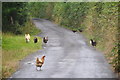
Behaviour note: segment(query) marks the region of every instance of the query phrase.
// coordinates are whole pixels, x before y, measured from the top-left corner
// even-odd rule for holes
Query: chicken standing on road
[[[36,70],[38,70],[37,67],[40,67],[40,71],[43,64],[44,64],[44,60],[45,56],[44,57],[43,55],[41,59],[37,58],[36,61]]]
[[[46,44],[48,41],[48,37],[44,37],[43,40],[44,43]]]

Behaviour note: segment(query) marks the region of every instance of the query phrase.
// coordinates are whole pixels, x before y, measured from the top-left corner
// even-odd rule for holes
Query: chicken
[[[44,37],[43,40],[44,43],[46,44],[48,41],[48,37]]]
[[[72,30],[74,33],[78,31],[76,30]]]
[[[29,34],[25,34],[26,43],[28,43],[30,40],[30,35]]]
[[[79,32],[82,32],[82,29],[79,29]]]
[[[38,42],[38,38],[36,36],[34,39],[34,43],[37,43]]]
[[[44,60],[45,56],[41,56],[43,57],[41,59],[37,58],[36,61],[36,70],[38,66],[39,68],[40,66],[40,71],[43,64],[44,64]]]
[[[92,46],[96,46],[97,43],[95,43],[97,42],[92,39],[90,39],[90,43]]]

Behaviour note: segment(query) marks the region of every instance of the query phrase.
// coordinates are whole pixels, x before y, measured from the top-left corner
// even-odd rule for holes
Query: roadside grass
[[[42,44],[42,39],[39,37],[38,36],[39,41],[40,42],[36,43],[33,42],[34,36],[31,36],[30,42],[28,43],[25,42],[25,40],[24,35],[19,35],[3,34],[2,37],[2,78],[4,78],[8,77],[14,72],[15,72],[19,65],[19,61],[26,57],[28,55],[42,48],[41,46]]]
[[[0,30],[0,80],[2,77],[2,32]]]
[[[106,19],[102,19],[101,17],[98,21],[97,19],[98,23],[100,20],[101,19],[103,22],[102,21],[100,25],[93,23],[91,18],[89,18],[90,16],[89,14],[87,20],[86,18],[83,24],[86,26],[85,30],[83,31],[83,35],[88,39],[88,43],[90,39],[92,39],[96,40],[97,44],[96,48],[98,49],[96,50],[102,51],[106,58],[109,64],[111,64],[111,67],[114,72],[117,68],[118,70],[118,66],[120,65],[117,65],[118,55],[117,50],[118,50],[116,46],[118,46],[115,44],[119,43],[117,41],[117,37],[116,37],[118,33],[117,26],[117,24],[115,23],[116,25],[112,25],[108,24]],[[112,20],[115,21],[117,20]]]

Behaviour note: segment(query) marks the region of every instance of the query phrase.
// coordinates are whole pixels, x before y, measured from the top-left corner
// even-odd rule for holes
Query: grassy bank
[[[2,71],[3,69],[2,73],[3,71],[2,77],[6,77],[10,76],[13,72],[16,72],[14,71],[18,68],[19,64],[19,61],[24,58],[28,55],[38,50],[39,49],[41,49],[41,39],[42,38],[38,37],[39,41],[36,45],[33,41],[34,37],[32,36],[30,41],[31,42],[27,43],[25,41],[24,35],[19,35],[19,36],[7,34],[3,34],[2,37],[3,41],[2,42]]]
[[[0,30],[0,80],[2,76],[2,32]]]

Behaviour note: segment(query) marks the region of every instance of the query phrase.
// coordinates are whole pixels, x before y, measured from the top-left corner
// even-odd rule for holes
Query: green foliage
[[[25,34],[28,33],[32,35],[36,35],[40,33],[42,31],[40,29],[36,28],[36,27],[33,22],[27,21],[24,26],[19,28],[19,30],[21,34]]]
[[[17,23],[21,25],[24,24],[25,20],[26,22],[27,16],[26,17],[27,13],[26,9],[27,11],[26,5],[27,3],[14,2],[6,3],[6,2],[2,4],[3,8],[2,10],[4,11],[2,11],[3,17],[3,25],[5,25],[5,23],[8,23],[10,26],[11,22],[11,16],[13,19],[13,25],[15,22],[19,22]]]
[[[82,22],[84,18],[87,11],[86,12],[87,8],[87,4],[85,3],[72,3],[68,2],[70,3],[59,3],[55,4],[54,11],[54,15],[53,13],[54,17],[52,18],[56,18],[56,17],[62,20],[57,20],[61,23],[60,24],[64,26],[64,25],[70,27],[80,27],[80,25]]]
[[[47,6],[45,5],[49,3],[36,2],[30,2],[28,5],[29,10],[31,17],[40,18],[45,18],[46,12],[46,8]]]
[[[2,17],[3,15],[2,20],[3,22],[2,23],[3,29],[2,27],[3,32],[5,32],[9,31],[15,33],[19,31],[19,27],[23,26],[28,19],[28,12],[27,14],[28,10],[27,12],[28,7],[27,9],[27,3],[23,2],[24,3],[18,2],[3,2],[2,5]]]

